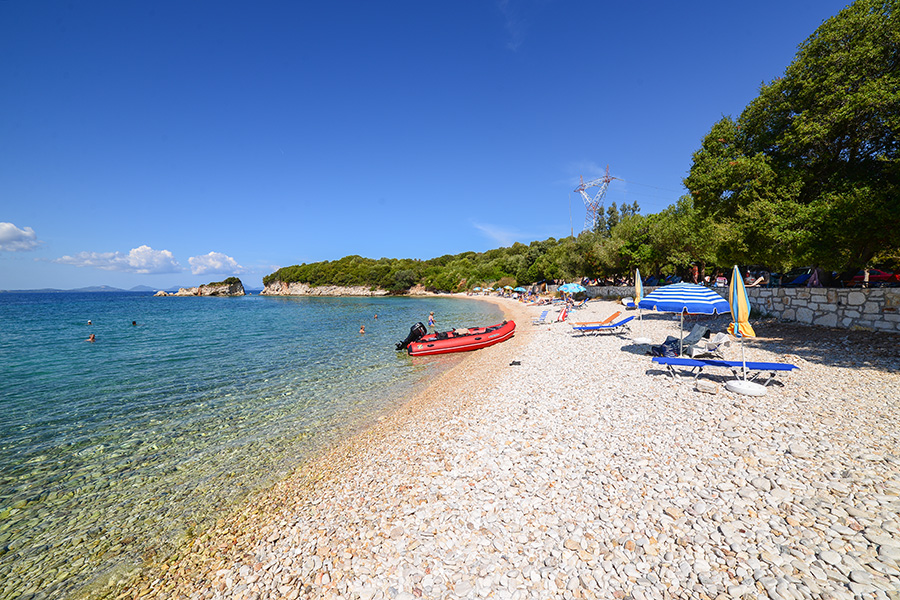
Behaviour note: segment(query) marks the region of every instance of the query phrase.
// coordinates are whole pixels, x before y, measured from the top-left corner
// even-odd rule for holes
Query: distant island
[[[222,281],[209,283],[194,287],[180,288],[177,292],[171,293],[164,291],[158,291],[154,296],[215,296],[219,297],[240,296],[244,296],[246,293],[240,279],[236,277],[230,277]]]

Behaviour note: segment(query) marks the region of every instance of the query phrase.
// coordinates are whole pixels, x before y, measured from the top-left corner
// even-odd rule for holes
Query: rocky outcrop
[[[154,296],[244,296],[245,292],[241,281],[236,278],[231,278],[234,280],[223,282],[206,284],[201,286],[185,288],[179,288],[178,292],[173,293],[169,293],[162,291],[157,292]]]
[[[413,296],[427,296],[436,295],[435,292],[430,291],[426,289],[424,285],[417,284],[409,289],[406,293],[406,295]]]
[[[390,293],[385,290],[377,288],[373,289],[365,286],[311,286],[305,283],[288,283],[280,281],[273,281],[265,286],[260,295],[280,296],[284,295],[297,296],[385,296]]]

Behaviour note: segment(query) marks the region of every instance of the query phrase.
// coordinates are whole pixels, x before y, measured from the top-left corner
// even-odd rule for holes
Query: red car
[[[876,269],[869,269],[869,286],[893,286],[900,285],[900,273],[892,273]],[[864,271],[859,271],[857,275],[855,276],[847,283],[848,287],[855,287],[864,285]]]

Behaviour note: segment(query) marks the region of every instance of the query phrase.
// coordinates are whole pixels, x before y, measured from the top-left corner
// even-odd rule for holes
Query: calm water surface
[[[405,338],[410,326],[435,310],[439,329],[495,323],[502,319],[498,309],[488,304],[449,298],[295,298],[251,296],[240,298],[158,298],[138,293],[0,293],[0,599],[70,597],[99,590],[128,576],[146,558],[167,553],[251,493],[280,479],[315,452],[349,434],[408,397],[435,375],[460,361],[461,355],[413,358],[394,351],[394,343]],[[91,332],[96,335],[96,343],[85,342]]]

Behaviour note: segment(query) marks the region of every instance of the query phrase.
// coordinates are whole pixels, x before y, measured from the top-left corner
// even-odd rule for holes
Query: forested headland
[[[427,260],[349,257],[338,260],[285,267],[263,278],[266,285],[275,280],[322,285],[360,285],[400,292],[418,284],[437,291],[460,291],[486,285],[526,285],[544,280],[627,276],[637,267],[645,274],[681,273],[696,262],[702,271],[727,270],[733,265],[760,265],[779,273],[796,266],[816,265],[849,278],[861,269],[877,265],[895,270],[900,263],[900,0],[858,0],[827,21],[799,46],[796,56],[780,77],[761,85],[759,95],[736,117],[726,116],[714,123],[700,145],[684,183],[689,193],[657,214],[641,215],[639,205],[608,206],[591,230],[574,237],[554,238],[480,252],[466,252]]]

